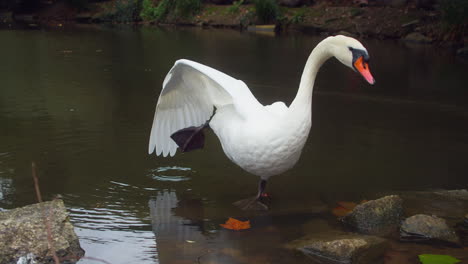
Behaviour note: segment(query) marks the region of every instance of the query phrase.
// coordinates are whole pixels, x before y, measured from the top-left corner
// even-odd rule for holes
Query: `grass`
[[[256,15],[260,23],[266,23],[266,24],[270,23],[275,22],[277,18],[280,14],[279,10],[279,6],[275,0],[255,0],[255,3],[254,1]]]
[[[233,3],[229,8],[228,6],[227,13],[232,14],[234,14],[239,13],[241,5],[244,3],[244,0],[242,0],[238,1],[233,2]]]

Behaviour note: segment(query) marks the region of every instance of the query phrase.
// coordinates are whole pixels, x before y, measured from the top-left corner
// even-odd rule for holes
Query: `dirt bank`
[[[403,39],[407,38],[411,41],[441,45],[451,45],[457,47],[468,46],[467,25],[451,25],[444,21],[442,11],[437,8],[422,8],[411,2],[402,6],[382,5],[358,5],[349,1],[339,4],[334,1],[317,1],[313,4],[301,7],[280,7],[281,13],[274,28],[278,31],[301,32],[312,34],[330,34],[343,33],[363,37],[368,37],[382,39]],[[22,21],[29,25],[43,25],[51,27],[77,23],[138,23],[162,25],[184,25],[208,27],[223,27],[234,28],[242,30],[251,25],[259,24],[255,14],[255,7],[251,4],[243,4],[234,9],[232,5],[204,4],[198,14],[187,18],[167,19],[161,22],[151,21],[142,21],[137,13],[122,20],[116,19],[117,1],[96,2],[88,5],[87,10],[81,11],[71,7],[60,0],[45,6],[33,14],[5,15],[13,20]],[[11,23],[7,18],[2,23]]]

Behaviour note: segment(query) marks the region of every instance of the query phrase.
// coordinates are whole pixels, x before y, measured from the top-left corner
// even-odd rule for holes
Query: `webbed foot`
[[[233,203],[233,205],[234,205],[242,210],[255,211],[265,211],[269,210],[269,207],[259,199],[258,199],[256,195],[255,197],[247,198],[248,199],[243,199]]]
[[[266,186],[266,180],[262,179],[261,179],[258,186],[258,194],[254,197],[241,200],[234,203],[232,204],[243,210],[258,211],[265,211],[269,210],[269,206],[264,203],[266,198],[268,200],[265,202],[269,202],[268,196],[264,193]]]

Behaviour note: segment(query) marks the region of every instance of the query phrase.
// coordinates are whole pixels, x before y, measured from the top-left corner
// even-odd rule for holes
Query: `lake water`
[[[258,178],[243,171],[226,158],[215,135],[210,132],[204,150],[165,158],[147,155],[147,144],[156,102],[164,76],[177,58],[187,58],[209,65],[246,82],[261,103],[268,104],[278,101],[291,102],[296,93],[305,60],[312,49],[322,38],[299,35],[280,35],[275,37],[228,30],[206,30],[195,28],[112,28],[80,27],[72,29],[44,30],[0,30],[0,210],[35,203],[35,197],[30,162],[36,162],[43,196],[47,200],[59,195],[63,197],[86,255],[114,263],[313,263],[283,248],[284,244],[305,234],[340,227],[330,210],[339,200],[356,201],[378,197],[380,193],[468,188],[468,88],[468,64],[456,58],[446,48],[412,45],[391,41],[362,40],[372,57],[370,67],[376,80],[376,86],[369,86],[355,73],[334,60],[326,63],[319,73],[313,97],[313,127],[301,159],[294,169],[270,179],[268,191],[272,196],[272,211],[260,214],[240,212],[231,203],[255,194]],[[232,232],[219,227],[229,217],[251,219],[252,229],[242,232]],[[100,263],[90,259],[81,259],[79,263]]]

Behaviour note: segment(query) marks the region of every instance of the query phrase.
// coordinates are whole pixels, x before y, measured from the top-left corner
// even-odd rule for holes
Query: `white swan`
[[[266,181],[270,176],[280,174],[294,166],[299,159],[311,127],[311,115],[312,93],[316,74],[323,63],[333,56],[345,65],[357,71],[371,84],[375,82],[368,68],[369,55],[362,44],[353,38],[342,36],[333,36],[323,40],[312,51],[306,63],[301,79],[299,89],[295,98],[289,107],[283,102],[278,102],[265,106],[258,102],[245,83],[207,66],[188,60],[178,60],[166,76],[156,109],[149,142],[149,154],[156,150],[156,155],[173,156],[178,147],[184,152],[203,147],[204,137],[202,129],[209,126],[217,136],[227,157],[246,171],[260,177],[259,190],[255,200],[259,202],[265,189]],[[261,207],[266,207],[260,203]]]

